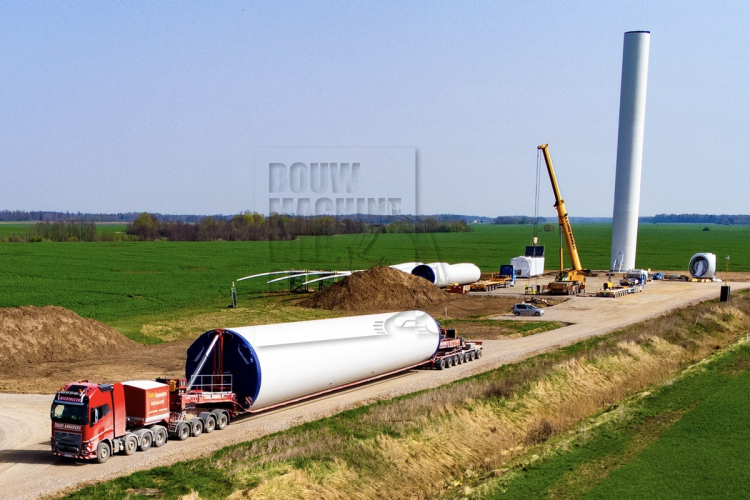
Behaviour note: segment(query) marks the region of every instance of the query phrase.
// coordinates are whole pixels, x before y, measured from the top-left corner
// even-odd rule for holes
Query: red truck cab
[[[126,434],[126,417],[124,392],[122,384],[97,384],[82,381],[66,385],[56,394],[51,407],[52,433],[51,445],[53,454],[74,458],[83,459],[96,458],[102,442],[110,448],[103,453],[108,456],[114,451],[109,443],[117,436]]]
[[[52,432],[51,445],[53,454],[78,459],[94,459],[103,464],[111,455],[121,451],[128,455],[133,454],[139,448],[144,451],[153,446],[162,446],[168,438],[169,408],[168,385],[150,381],[135,381],[111,384],[98,384],[82,381],[66,385],[56,394],[51,407]]]

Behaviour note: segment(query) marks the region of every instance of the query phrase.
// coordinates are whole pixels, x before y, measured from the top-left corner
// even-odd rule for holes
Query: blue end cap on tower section
[[[415,267],[412,271],[411,275],[412,274],[426,279],[432,283],[435,283],[436,279],[435,273],[433,269],[429,266],[424,264]]]
[[[252,346],[245,338],[230,330],[224,330],[223,353],[223,373],[232,375],[232,390],[236,394],[238,403],[244,408],[249,408],[257,398],[260,391],[262,377],[260,364],[256,352]],[[213,330],[203,334],[188,347],[185,371],[188,380],[192,377],[199,363],[215,334]],[[218,347],[209,356],[201,371],[200,375],[213,375],[214,357]]]

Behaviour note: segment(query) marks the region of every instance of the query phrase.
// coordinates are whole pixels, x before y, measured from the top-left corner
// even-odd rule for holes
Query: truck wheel
[[[201,435],[203,431],[203,422],[195,417],[190,419],[190,432],[193,437],[197,437]]]
[[[183,441],[190,437],[191,429],[187,422],[183,422],[178,425],[176,431],[176,435],[178,440]]]
[[[137,438],[134,434],[130,433],[125,436],[123,446],[123,453],[126,455],[131,455],[135,453],[138,447],[138,442]]]
[[[148,451],[152,447],[153,441],[153,436],[151,432],[145,429],[140,435],[140,443],[139,447],[140,451]]]
[[[152,445],[157,448],[163,446],[166,442],[168,438],[168,433],[166,428],[162,426],[158,425],[152,429],[154,437]]]
[[[96,461],[101,464],[105,463],[109,458],[111,454],[111,449],[108,443],[104,442],[100,442],[98,446],[97,445]]]
[[[216,420],[214,415],[209,415],[205,418],[204,425],[204,432],[206,433],[210,433],[214,431],[216,427]]]
[[[216,429],[222,430],[228,425],[229,421],[229,415],[224,411],[220,410],[216,410],[213,412],[216,417]]]

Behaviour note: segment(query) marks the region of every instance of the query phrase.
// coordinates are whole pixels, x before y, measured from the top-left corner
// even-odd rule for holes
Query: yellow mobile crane
[[[565,239],[572,268],[568,270],[564,270],[562,246],[560,250],[560,270],[557,274],[555,281],[548,285],[548,290],[554,294],[563,294],[574,295],[585,290],[586,284],[585,274],[589,271],[582,269],[573,233],[564,201],[561,196],[558,184],[548,149],[548,144],[537,146],[543,153],[555,197],[555,206],[561,231]]]

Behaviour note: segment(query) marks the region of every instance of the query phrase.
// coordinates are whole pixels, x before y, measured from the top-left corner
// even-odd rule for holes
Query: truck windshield
[[[88,409],[86,405],[74,405],[59,403],[52,403],[50,418],[55,422],[77,424],[88,424]]]

